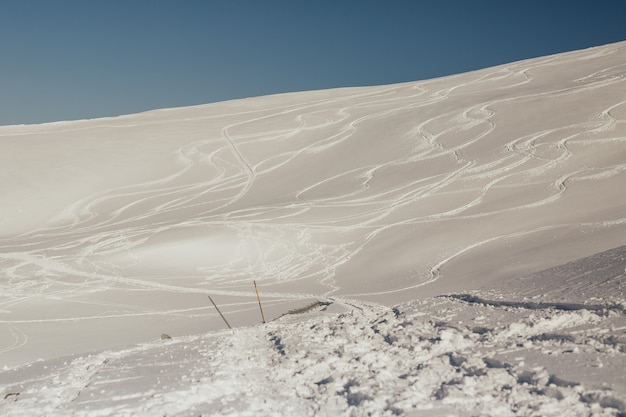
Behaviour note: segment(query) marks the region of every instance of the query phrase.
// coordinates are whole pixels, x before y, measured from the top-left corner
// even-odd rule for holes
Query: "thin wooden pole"
[[[266,322],[265,320],[263,311],[259,294],[258,288],[256,284],[256,281],[253,281],[257,298],[259,305],[262,319],[262,323],[265,324]]]
[[[233,329],[232,328],[225,318],[221,311],[220,310],[211,297],[212,296],[208,296],[209,299],[215,308],[218,312],[221,317],[229,329]]]

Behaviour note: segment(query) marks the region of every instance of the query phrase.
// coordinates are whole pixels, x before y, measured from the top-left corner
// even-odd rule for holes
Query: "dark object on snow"
[[[19,396],[20,396],[20,392],[10,392],[12,393],[8,393],[4,396],[4,400],[11,400],[14,402],[16,402],[17,401]]]
[[[216,304],[211,297],[212,296],[208,296],[209,299],[218,312],[221,317],[229,329],[233,329],[232,328]]]
[[[278,335],[273,332],[268,332],[269,340],[274,343],[274,348],[277,350],[280,355],[285,356],[286,352],[285,354],[284,346],[281,339]]]
[[[533,342],[540,341],[538,342],[545,341],[554,341],[562,343],[565,342],[575,342],[575,338],[570,335],[565,335],[553,333],[542,333],[542,334],[531,336],[529,340]]]
[[[483,361],[488,368],[501,369],[508,369],[512,366],[510,364],[503,362],[494,358],[487,357],[483,357]]]
[[[463,301],[472,304],[479,304],[498,307],[507,307],[529,309],[533,310],[546,309],[552,309],[566,311],[571,311],[586,310],[596,312],[600,312],[610,310],[625,313],[624,307],[620,305],[609,305],[589,304],[569,303],[547,302],[530,302],[526,301],[520,302],[512,301],[490,300],[484,299],[480,297],[468,294],[448,294],[450,295],[439,296]]]

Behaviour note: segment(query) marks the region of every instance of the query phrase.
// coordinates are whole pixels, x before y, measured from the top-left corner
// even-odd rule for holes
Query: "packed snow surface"
[[[395,85],[294,93],[94,120],[0,127],[0,348],[0,415],[13,416],[383,415],[470,416],[626,416],[626,190],[626,42],[430,80]],[[258,285],[266,323],[262,323],[253,281]],[[207,296],[214,300],[233,329],[229,330]]]

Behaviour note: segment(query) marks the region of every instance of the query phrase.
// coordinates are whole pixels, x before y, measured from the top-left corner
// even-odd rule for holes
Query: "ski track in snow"
[[[162,119],[140,115],[71,124],[58,124],[0,128],[0,139],[45,135],[94,135],[102,131],[179,125],[189,127],[154,138],[171,145],[169,158],[150,178],[103,188],[67,204],[40,226],[6,235],[0,225],[0,364],[16,364],[45,355],[45,348],[36,349],[30,339],[45,326],[56,324],[100,326],[108,320],[154,318],[203,322],[213,329],[221,327],[217,313],[207,304],[206,294],[221,296],[225,313],[247,326],[256,320],[257,307],[250,281],[257,280],[266,304],[279,316],[281,308],[318,299],[331,300],[349,309],[363,301],[380,299],[387,304],[401,293],[407,300],[438,284],[465,279],[447,272],[462,267],[469,256],[495,246],[519,248],[521,254],[538,239],[554,238],[556,244],[566,245],[573,229],[614,246],[626,243],[623,188],[626,163],[626,71],[624,43],[506,65],[435,80],[389,86],[340,90],[296,101],[293,95],[282,104],[250,101],[241,109],[193,108],[181,113],[162,112]],[[351,382],[334,376],[331,382],[316,384],[318,392],[296,394],[330,402],[326,410],[298,409],[306,414],[348,412],[330,398],[338,392],[358,406],[372,400]],[[371,254],[390,237],[399,239],[388,263],[390,279],[381,275]],[[456,395],[453,385],[437,380],[439,395],[426,392],[422,404]],[[93,369],[109,366],[111,351],[77,367]],[[573,211],[569,205],[597,197],[589,189],[613,195]],[[53,391],[50,396],[80,399],[83,394]],[[40,302],[47,306],[43,317],[29,311]],[[428,358],[445,362],[446,354],[431,343],[437,354]],[[222,345],[231,342],[209,336],[203,343]],[[387,405],[410,400],[395,398],[391,387]],[[511,368],[499,369],[504,378],[516,378]],[[116,353],[122,359],[137,352],[131,349]],[[157,387],[146,408],[158,403]],[[250,399],[266,394],[262,391],[240,395]],[[97,373],[87,372],[78,379],[90,381]],[[529,110],[528,118],[516,120],[520,110]],[[25,348],[34,348],[36,353],[19,356]],[[193,394],[206,399],[202,386]],[[378,399],[373,409],[386,408]],[[121,404],[135,398],[120,396]],[[458,365],[453,372],[467,372]],[[259,372],[270,364],[260,363]]]

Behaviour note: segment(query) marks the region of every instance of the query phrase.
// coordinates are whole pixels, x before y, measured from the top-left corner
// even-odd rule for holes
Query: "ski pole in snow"
[[[209,299],[218,312],[221,317],[229,329],[232,329],[230,325],[227,321],[222,313],[211,297],[212,296],[208,296]]]
[[[260,311],[262,319],[262,323],[264,324],[266,323],[265,321],[264,314],[262,309],[261,302],[259,294],[257,284],[256,286],[256,281],[253,280],[254,285],[256,294],[260,309]]]

